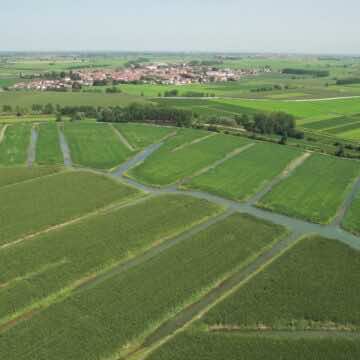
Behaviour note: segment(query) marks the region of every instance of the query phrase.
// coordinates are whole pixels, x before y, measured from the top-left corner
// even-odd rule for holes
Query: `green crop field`
[[[360,341],[355,337],[328,338],[319,336],[310,339],[305,336],[296,338],[278,335],[268,336],[256,336],[255,334],[227,333],[220,333],[192,330],[180,334],[146,358],[148,360],[183,360],[187,359],[206,360],[217,360],[221,359],[232,360],[277,360],[281,359],[302,360],[343,360],[358,359],[360,355]]]
[[[27,124],[19,124],[13,125],[7,127],[2,141],[0,144],[0,165],[21,165],[25,163],[29,154],[27,153],[30,142],[30,138],[31,126]]]
[[[38,126],[38,138],[36,146],[36,161],[38,164],[45,165],[60,164],[64,162],[63,157],[60,146],[59,139],[58,129],[56,123],[49,123]]]
[[[0,187],[15,184],[45,176],[53,174],[62,170],[60,167],[35,167],[31,168],[21,167],[0,167]]]
[[[7,244],[18,239],[75,218],[114,202],[125,201],[139,193],[134,189],[115,182],[110,179],[84,171],[85,172],[67,172],[37,179],[31,182],[20,183],[7,188],[0,188],[0,209],[1,214],[0,221],[0,244]]]
[[[343,227],[348,230],[356,234],[360,235],[360,192],[358,193],[357,193],[355,198],[352,203],[344,219],[343,223]]]
[[[194,174],[198,171],[221,159],[229,153],[247,144],[247,140],[236,137],[228,136],[221,134],[209,137],[200,142],[186,146],[182,148],[170,150],[165,147],[152,155],[147,161],[134,169],[130,173],[131,176],[146,183],[161,185],[167,185]]]
[[[133,154],[120,140],[118,136],[112,128],[106,124],[88,123],[65,123],[64,128],[65,135],[69,144],[72,159],[75,164],[90,167],[101,169],[110,169],[122,163]]]
[[[32,92],[24,91],[22,92],[0,92],[0,108],[4,105],[9,105],[13,107],[20,106],[20,107],[30,109],[35,104],[40,104],[45,105],[50,103],[54,105],[58,104],[62,106],[78,106],[82,105],[97,106],[124,106],[134,102],[144,102],[144,98],[121,94],[90,93],[79,92],[77,93],[67,92],[63,93],[53,92]]]
[[[171,134],[176,132],[178,130],[176,128],[156,126],[146,125],[142,124],[128,123],[122,124],[116,124],[114,125],[121,133],[133,147],[137,149],[141,149],[160,141]]]
[[[124,273],[109,278],[89,286],[68,298],[47,308],[27,321],[5,331],[0,338],[0,356],[9,360],[23,357],[32,352],[36,359],[62,359],[65,353],[68,359],[88,359],[92,357],[102,358],[117,357],[123,352],[129,352],[138,339],[155,327],[162,320],[167,318],[187,304],[194,301],[211,286],[215,286],[225,275],[245,265],[251,259],[284,234],[284,229],[248,216],[234,215],[191,238],[185,240],[152,259]],[[79,348],[79,341],[87,345]]]
[[[232,295],[215,307],[205,316],[204,321],[209,327],[217,325],[233,327],[243,330],[267,329],[272,330],[319,330],[344,329],[348,331],[360,330],[360,310],[358,306],[358,296],[360,289],[358,278],[360,270],[360,252],[349,247],[337,241],[316,236],[301,240],[290,250],[278,259],[266,269],[240,288]]]
[[[256,54],[175,52],[72,52],[0,52],[0,360],[360,360],[360,57],[335,55]]]
[[[338,209],[344,200],[346,195],[349,191],[355,179],[360,174],[360,163],[357,161],[345,160],[323,155],[316,154],[312,156],[293,172],[290,177],[280,183],[269,193],[262,199],[260,205],[265,208],[292,216],[303,218],[313,222],[326,223],[330,222],[336,214]]]
[[[0,291],[0,323],[15,314],[19,315],[21,311],[49,296],[53,299],[57,293],[63,295],[61,289],[70,288],[85,279],[91,274],[110,269],[121,262],[168,238],[173,236],[219,212],[220,208],[203,200],[198,200],[190,197],[173,195],[166,195],[149,199],[141,203],[125,207],[87,219],[62,229],[42,235],[31,241],[22,243],[16,247],[12,247],[0,252],[0,284],[7,284],[0,287],[7,291]],[[192,212],[188,211],[191,206]]]
[[[279,175],[292,160],[301,155],[299,151],[282,147],[276,145],[259,143],[226,161],[222,164],[191,180],[192,181],[184,186],[191,188],[198,189],[236,200],[244,200],[253,195],[266,185],[272,179],[277,175]]]

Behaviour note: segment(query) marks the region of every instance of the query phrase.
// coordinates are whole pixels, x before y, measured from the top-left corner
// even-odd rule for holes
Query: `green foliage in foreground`
[[[360,192],[358,192],[358,193],[351,205],[351,206],[346,215],[343,221],[343,227],[348,230],[356,234],[360,235]]]
[[[360,309],[359,305],[360,285],[359,281],[360,273],[360,252],[349,247],[337,241],[316,236],[303,239],[266,269],[240,288],[232,295],[210,311],[205,317],[204,321],[210,325],[233,325],[247,329],[256,329],[260,326],[272,329],[298,329],[302,330],[315,329],[329,329],[333,328],[353,330],[360,330]]]
[[[53,174],[62,170],[62,167],[33,167],[29,168],[25,167],[4,167],[0,169],[0,187],[3,186],[19,183],[28,180],[48,175]]]
[[[132,123],[125,123],[121,124],[113,124],[125,137],[128,141],[134,148],[141,149],[146,147],[159,141],[168,135],[176,131],[176,128],[155,126],[142,124]]]
[[[63,157],[60,146],[59,140],[59,136],[57,126],[55,123],[49,123],[38,126],[38,139],[36,147],[36,162],[39,164],[51,165],[54,164],[59,164],[63,163]]]
[[[305,163],[296,169],[292,175],[287,179],[278,184],[273,190],[262,199],[260,205],[274,211],[320,223],[328,223],[335,216],[338,209],[353,184],[355,178],[359,175],[360,169],[360,163],[356,161],[340,159],[335,157],[316,154],[310,157]]]
[[[336,338],[316,337],[312,338],[306,337],[302,338],[286,337],[265,337],[253,335],[246,336],[236,333],[212,333],[196,331],[189,331],[180,334],[150,355],[146,360],[187,360],[191,359],[202,360],[219,360],[223,359],[230,360],[298,360],[354,360],[360,358],[360,342],[358,338]]]
[[[7,127],[3,140],[0,144],[0,165],[20,165],[25,164],[28,155],[27,153],[30,142],[31,125],[27,124],[18,124]]]
[[[204,174],[194,178],[186,187],[198,189],[233,199],[239,200],[243,200],[254,194],[262,188],[271,180],[276,176],[295,158],[301,154],[299,151],[277,145],[263,143],[259,143],[225,162],[219,166],[210,170]]]
[[[168,195],[149,199],[136,205],[121,208],[115,211],[98,215],[58,230],[38,237],[29,242],[25,242],[15,247],[11,247],[0,252],[0,284],[9,284],[0,291],[0,319],[17,312],[35,302],[70,285],[91,273],[97,272],[114,265],[130,256],[136,255],[154,244],[158,244],[166,238],[173,236],[197,223],[202,221],[220,211],[219,207],[205,201],[186,196]]]
[[[211,165],[215,162],[223,158],[229,153],[240,147],[245,145],[248,141],[242,138],[219,134],[206,139],[198,143],[189,145],[182,148],[167,151],[167,148],[161,149],[148,158],[145,162],[132,170],[130,174],[137,179],[146,183],[161,185],[167,185],[194,174],[198,171]]]
[[[184,240],[156,257],[133,268],[80,291],[64,301],[53,305],[7,331],[3,332],[0,338],[0,357],[8,360],[25,358],[30,352],[33,360],[74,360],[108,358],[122,351],[129,351],[136,341],[152,330],[160,323],[189,303],[196,301],[199,295],[228,275],[246,264],[258,254],[284,234],[284,228],[243,215],[236,214],[214,225],[191,238]]]
[[[90,123],[66,123],[64,127],[65,135],[69,145],[72,159],[75,164],[100,169],[110,169],[120,164],[126,160],[132,155],[132,151],[127,148],[120,140],[118,136],[112,128],[106,124]]]
[[[9,188],[0,188],[0,229],[0,244],[10,243],[20,237],[31,234],[69,220],[117,201],[128,199],[139,193],[134,189],[116,182],[106,177],[87,172],[66,172],[56,175],[37,179],[31,182],[20,183]]]

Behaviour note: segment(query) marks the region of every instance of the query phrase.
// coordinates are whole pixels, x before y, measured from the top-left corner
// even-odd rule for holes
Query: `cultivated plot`
[[[267,184],[271,180],[282,172],[290,162],[301,155],[301,152],[290,148],[270,144],[258,143],[253,146],[205,173],[192,179],[191,182],[185,185],[188,188],[198,189],[218,195],[237,200],[244,200],[253,195]]]
[[[8,166],[9,165],[20,165],[25,164],[28,156],[28,148],[30,143],[31,125],[27,124],[15,124],[7,127],[2,140],[0,144],[0,164]]]
[[[134,153],[121,142],[119,138],[111,127],[106,124],[88,123],[79,124],[69,123],[65,123],[64,128],[65,135],[70,148],[71,156],[72,159],[75,164],[88,167],[102,169],[111,169],[125,161]]]
[[[106,177],[83,171],[84,172],[66,172],[52,176],[39,178],[30,182],[19,183],[10,187],[0,188],[0,229],[0,245],[7,244],[27,235],[32,234],[58,224],[65,222],[114,202],[124,201],[138,194],[137,190],[116,182]]]
[[[355,234],[360,235],[360,193],[358,193],[355,198],[346,214],[342,224],[343,228],[350,231]]]
[[[314,330],[351,332],[360,329],[360,309],[358,305],[360,290],[360,286],[358,280],[360,272],[360,252],[337,241],[314,236],[300,241],[290,250],[279,258],[265,270],[257,275],[241,287],[232,295],[214,308],[205,316],[204,321],[210,328],[215,327],[219,330],[229,328],[241,330]]]
[[[165,146],[151,156],[143,163],[129,172],[131,176],[142,182],[158,185],[168,185],[176,182],[186,177],[193,175],[200,170],[204,169],[224,157],[231,152],[249,143],[246,139],[230,136],[220,134],[212,135],[208,133],[205,138],[201,141],[190,143],[184,146],[179,145],[178,149]],[[171,138],[169,144],[173,143]]]
[[[172,195],[165,195],[147,199],[147,200],[97,215],[37,237],[31,240],[0,251],[0,324],[10,317],[19,314],[22,310],[36,305],[45,298],[51,296],[54,301],[56,293],[64,297],[64,289],[74,287],[83,282],[89,281],[95,274],[113,268],[124,260],[131,258],[154,245],[158,245],[164,241],[220,212],[221,208],[206,201],[186,196]]]
[[[182,241],[158,256],[126,272],[116,275],[74,294],[69,298],[53,305],[14,327],[4,331],[0,339],[0,356],[9,360],[23,358],[30,354],[38,360],[69,359],[80,359],[117,357],[132,350],[144,336],[153,330],[161,323],[180,310],[187,304],[194,302],[203,293],[236,270],[244,266],[256,256],[285,233],[284,228],[250,217],[236,214],[190,238]]]
[[[18,166],[14,167],[0,167],[0,187],[18,183],[29,180],[38,178],[44,176],[53,174],[61,171],[63,169],[60,167],[34,167],[28,168],[24,166]]]
[[[266,334],[259,336],[255,334],[244,334],[236,332],[211,332],[204,330],[195,329],[181,333],[146,358],[146,360],[183,360],[187,359],[206,360],[217,360],[221,359],[232,360],[277,360],[281,359],[302,360],[343,360],[358,359],[360,355],[360,342],[358,337],[343,337],[337,338],[318,335],[312,338],[305,335],[297,337],[292,336],[287,337],[280,334],[276,335]]]
[[[56,123],[48,123],[37,126],[38,134],[38,138],[36,146],[36,163],[43,165],[62,164],[64,161],[60,146],[58,129]]]
[[[156,126],[142,124],[130,123],[126,123],[122,124],[113,124],[121,133],[133,147],[137,149],[141,149],[160,141],[165,137],[177,131],[176,128]]]
[[[335,157],[316,154],[314,154],[292,173],[286,180],[281,182],[269,193],[264,198],[260,200],[260,206],[278,212],[284,213],[288,215],[303,218],[310,221],[320,223],[327,223],[331,221],[347,195],[360,171],[360,163],[356,161],[341,159]]]

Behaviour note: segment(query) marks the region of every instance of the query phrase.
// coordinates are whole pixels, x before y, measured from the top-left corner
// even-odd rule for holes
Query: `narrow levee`
[[[1,128],[0,133],[0,144],[1,144],[5,136],[6,130],[7,129],[9,125],[7,124],[6,124]]]
[[[120,131],[120,130],[114,127],[113,124],[110,123],[109,125],[112,129],[114,132],[118,137],[122,143],[124,145],[131,151],[135,151],[135,149],[133,147],[123,135]]]

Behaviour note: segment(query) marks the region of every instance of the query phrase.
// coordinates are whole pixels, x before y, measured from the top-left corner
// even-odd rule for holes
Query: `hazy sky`
[[[220,51],[276,52],[341,53],[360,54],[360,0],[190,0],[54,0],[0,0],[0,50],[91,50]]]

